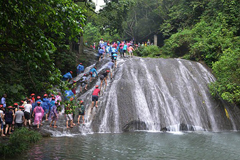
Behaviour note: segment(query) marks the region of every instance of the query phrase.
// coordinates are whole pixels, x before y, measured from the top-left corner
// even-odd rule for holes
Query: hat
[[[105,71],[108,73],[111,71],[107,70]]]
[[[41,97],[39,96],[37,96],[37,99],[41,99]]]
[[[56,100],[55,105],[59,103],[57,102]]]
[[[39,102],[38,100],[37,104],[41,104],[40,100]]]
[[[34,96],[36,94],[32,93],[31,96]]]
[[[76,83],[75,79],[73,82],[74,83]]]
[[[70,71],[71,74],[74,72]]]
[[[18,105],[18,103],[14,103],[14,105]]]
[[[52,101],[54,99],[55,101],[55,97],[52,97]]]
[[[100,86],[97,85],[94,87],[98,88]]]
[[[9,110],[10,109],[14,108],[12,106],[8,106]]]
[[[0,108],[4,107],[2,106],[4,105],[0,104]]]
[[[44,97],[47,97],[49,95],[45,94],[44,93]]]
[[[19,106],[20,109],[24,109],[24,106]]]
[[[80,103],[83,103],[83,100],[81,100]]]
[[[79,64],[82,65],[82,63]]]

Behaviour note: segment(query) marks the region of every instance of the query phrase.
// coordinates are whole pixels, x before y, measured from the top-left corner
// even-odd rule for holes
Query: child
[[[82,116],[82,123],[85,124],[84,120],[85,110],[84,102],[82,101],[80,101],[80,104],[78,110],[79,110],[78,123],[79,125],[80,123],[80,119]]]

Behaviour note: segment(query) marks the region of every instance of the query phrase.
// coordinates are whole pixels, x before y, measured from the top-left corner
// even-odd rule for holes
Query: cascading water
[[[100,85],[100,79],[95,79],[88,88],[90,89],[83,93],[78,93],[78,99],[84,100],[86,107],[86,112],[85,117],[87,125],[79,127],[78,132],[85,133],[99,132],[102,133],[119,133],[125,131],[146,130],[155,132],[164,130],[169,131],[190,130],[188,131],[205,130],[213,131],[232,130],[239,130],[240,118],[238,114],[240,111],[237,107],[228,106],[220,100],[215,100],[209,92],[208,84],[216,80],[214,77],[202,64],[195,62],[179,59],[162,59],[136,58],[122,59],[117,60],[118,66],[114,71],[113,80],[108,80],[108,84],[99,97],[99,108],[94,110],[93,115],[89,114],[91,103],[92,93],[96,84]],[[97,64],[97,72],[101,74],[111,59],[105,59]],[[229,111],[230,119],[226,118],[224,107]],[[86,73],[95,65],[93,65],[85,69]],[[79,80],[82,74],[74,79]]]
[[[234,112],[239,111],[237,108],[231,109],[220,101],[212,98],[207,85],[215,80],[214,76],[200,63],[179,59],[153,59],[133,58],[119,61],[120,63],[115,72],[115,76],[113,81],[107,88],[100,100],[101,102],[100,108],[97,112],[92,121],[91,125],[93,132],[119,132],[133,130],[140,130],[159,131],[164,128],[171,131],[188,130],[209,130],[213,131],[230,130],[236,130],[239,125],[240,119]],[[234,115],[232,119],[228,120],[223,109],[228,107],[230,114]]]

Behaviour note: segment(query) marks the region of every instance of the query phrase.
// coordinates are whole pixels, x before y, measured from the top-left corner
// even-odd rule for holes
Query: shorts
[[[1,128],[2,130],[4,125],[3,124],[3,120],[1,123]]]
[[[88,83],[85,82],[81,82],[80,85],[82,87],[83,87]]]
[[[12,124],[13,121],[6,121],[6,124]]]
[[[66,118],[67,122],[69,119],[70,121],[74,119],[73,118],[72,114],[66,114]]]
[[[98,96],[93,95],[92,97],[92,101],[98,101]]]
[[[16,123],[18,127],[18,128],[22,127],[22,124],[24,123]]]
[[[49,109],[44,108],[46,109],[44,109],[44,114],[48,114],[49,113]]]
[[[105,78],[102,74],[100,77],[101,82],[104,78]]]
[[[85,115],[84,112],[79,112],[79,115]]]
[[[29,120],[30,118],[30,113],[28,112],[24,112],[24,116],[26,120]]]

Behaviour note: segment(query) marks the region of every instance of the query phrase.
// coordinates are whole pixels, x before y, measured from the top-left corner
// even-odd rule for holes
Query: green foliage
[[[223,54],[219,61],[215,62],[213,65],[213,70],[215,74],[217,77],[217,81],[211,84],[210,87],[213,95],[215,96],[219,94],[223,99],[235,104],[240,105],[240,78],[239,80],[240,74],[240,49],[234,50],[228,49],[223,52]]]
[[[76,41],[82,31],[82,27],[84,26],[85,18],[80,7],[78,7],[72,0],[61,0],[41,1],[33,0],[19,1],[3,0],[0,6],[1,11],[0,32],[0,64],[1,70],[0,87],[1,93],[7,93],[9,98],[6,102],[11,104],[16,99],[20,100],[22,95],[28,95],[32,92],[39,93],[45,90],[52,88],[52,85],[60,83],[61,70],[66,66],[72,66],[73,59],[77,57],[75,53],[67,62],[65,58],[69,56],[69,41],[74,40]],[[61,63],[62,59],[64,59],[65,63]]]
[[[20,154],[27,150],[30,145],[30,144],[38,142],[41,138],[41,137],[40,133],[36,132],[32,130],[29,130],[25,128],[20,128],[22,129],[16,129],[14,133],[10,136],[9,141],[5,144],[0,144],[0,153],[2,156],[3,157],[12,157],[16,155]]]
[[[136,54],[137,54],[137,56],[147,57],[148,56],[156,56],[156,55],[160,56],[160,51],[159,47],[154,45],[150,45],[150,46],[139,47],[138,49],[133,52]]]

